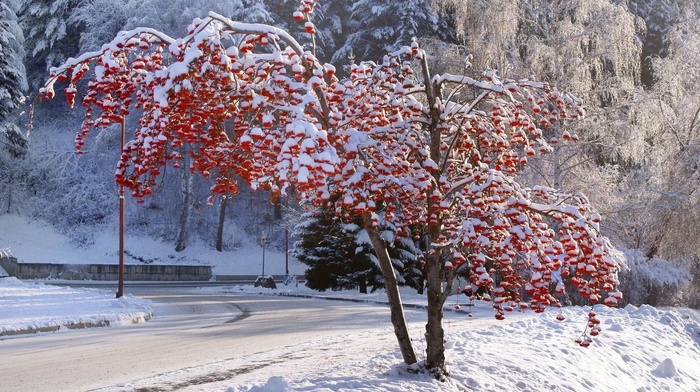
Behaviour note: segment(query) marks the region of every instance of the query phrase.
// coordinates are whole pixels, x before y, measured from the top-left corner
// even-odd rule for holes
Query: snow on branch
[[[485,72],[479,80],[460,75],[430,76],[425,54],[416,43],[385,56],[381,63],[365,62],[351,65],[349,77],[339,80],[332,65],[322,63],[287,33],[270,25],[238,23],[212,12],[207,18],[195,20],[184,37],[176,40],[146,29],[123,33],[99,52],[88,53],[54,70],[46,89],[58,80],[71,78],[66,93],[70,101],[75,95],[75,83],[86,75],[88,64],[97,62],[95,75],[82,102],[87,109],[83,129],[76,139],[78,147],[91,127],[104,127],[136,112],[139,121],[123,151],[114,177],[140,199],[149,195],[166,163],[179,168],[185,154],[191,163],[185,169],[212,181],[211,194],[237,194],[237,178],[254,188],[267,187],[275,196],[294,188],[298,197],[310,205],[331,207],[338,218],[348,222],[362,216],[366,231],[378,234],[379,220],[396,228],[396,237],[426,238],[426,266],[444,303],[442,282],[460,268],[465,270],[473,290],[488,290],[499,319],[508,311],[525,306],[540,312],[548,306],[560,306],[561,288],[552,293],[553,274],[569,275],[579,294],[596,304],[606,295],[605,304],[616,303],[617,259],[608,240],[597,231],[600,217],[592,213],[586,197],[572,196],[566,206],[558,193],[542,187],[524,188],[516,179],[531,157],[549,152],[559,140],[546,136],[554,128],[584,115],[582,102],[543,83],[501,79],[494,70]],[[450,85],[469,86],[475,94],[451,93]],[[378,236],[373,243],[380,247],[387,239]]]
[[[303,54],[305,51],[302,45],[289,34],[286,31],[276,27],[264,24],[236,22],[212,11],[210,11],[208,16],[212,19],[220,22],[230,30],[224,30],[228,33],[235,34],[249,34],[260,35],[264,34],[279,37],[284,42],[295,52],[299,55]]]

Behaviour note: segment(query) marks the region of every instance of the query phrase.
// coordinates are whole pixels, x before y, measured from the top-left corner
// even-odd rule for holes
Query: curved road
[[[129,386],[132,381],[145,379],[170,372],[277,350],[343,334],[374,330],[389,327],[388,309],[378,305],[300,298],[234,295],[207,295],[172,287],[158,288],[144,286],[130,291],[136,296],[152,299],[154,306],[154,318],[148,323],[23,336],[0,340],[0,390],[9,392],[84,391],[110,387]],[[224,381],[237,375],[236,370],[217,374],[213,380],[188,380],[184,385],[205,384],[210,381]],[[138,391],[161,391],[178,389],[172,385],[168,388],[154,387],[139,388]]]

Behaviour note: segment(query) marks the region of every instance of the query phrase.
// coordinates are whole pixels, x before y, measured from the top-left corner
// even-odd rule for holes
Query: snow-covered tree
[[[21,166],[21,159],[26,153],[29,145],[28,136],[19,129],[19,108],[24,101],[24,93],[27,88],[25,69],[22,62],[23,54],[23,37],[22,32],[18,25],[16,15],[20,4],[13,0],[1,0],[0,5],[0,147],[0,199],[3,208],[10,212],[13,208],[14,199],[20,199],[15,194],[24,175]]]
[[[697,9],[698,5],[697,0],[628,0],[627,4],[630,10],[636,15],[645,21],[647,30],[643,40],[644,48],[642,57],[643,73],[643,83],[647,86],[653,86],[657,75],[652,62],[655,57],[665,57],[668,53],[669,39],[669,35],[675,27],[682,23],[684,10],[687,9]]]
[[[81,35],[80,47],[82,51],[98,49],[107,39],[121,30],[136,28],[142,26],[152,26],[169,35],[181,34],[184,26],[196,16],[203,14],[210,10],[234,19],[254,23],[271,23],[272,19],[263,1],[257,0],[199,1],[201,2],[150,0],[120,0],[116,1],[90,0],[85,2],[71,14],[70,23],[84,25],[84,31]],[[177,205],[181,205],[176,221],[177,233],[175,237],[175,249],[180,252],[186,248],[192,221],[193,209],[197,202],[195,195],[195,184],[190,172],[186,170],[181,170],[177,181],[173,181],[171,192],[181,195]],[[188,159],[186,150],[180,150],[179,153]]]
[[[655,57],[651,62],[656,79],[652,87],[648,89],[644,100],[631,110],[634,122],[643,141],[639,147],[639,157],[634,160],[635,165],[623,179],[616,194],[614,222],[621,242],[624,246],[642,251],[650,260],[657,257],[674,260],[681,260],[686,264],[693,264],[693,259],[698,253],[697,243],[686,239],[695,237],[699,231],[697,209],[700,202],[697,191],[700,178],[698,171],[700,136],[700,107],[697,103],[700,71],[697,65],[700,34],[700,27],[697,22],[698,12],[689,8],[677,29],[672,29],[664,39],[666,43],[665,55]]]
[[[494,67],[516,75],[536,75],[566,90],[573,91],[587,103],[586,118],[582,121],[559,121],[543,134],[548,138],[554,136],[558,139],[581,139],[576,143],[554,143],[552,153],[533,157],[518,179],[527,184],[541,183],[565,191],[584,189],[591,202],[606,218],[601,229],[623,247],[637,247],[641,236],[648,238],[656,225],[649,222],[658,203],[651,202],[654,198],[644,192],[648,169],[637,170],[665,148],[649,151],[650,129],[648,119],[661,118],[649,105],[653,99],[642,88],[644,50],[649,39],[644,21],[629,11],[627,2],[612,2],[605,0],[559,1],[555,2],[531,0],[526,2],[477,0],[461,2],[445,0],[440,3],[454,5],[460,31],[469,52],[473,54],[472,73],[488,67]],[[457,66],[460,60],[443,49],[444,56]]]
[[[19,22],[25,36],[26,58],[25,62],[27,66],[29,83],[33,90],[38,89],[44,81],[44,77],[49,68],[64,61],[69,57],[78,54],[81,26],[69,23],[72,12],[80,6],[80,0],[27,0],[22,2],[19,14]]]
[[[424,294],[425,286],[426,272],[424,267],[423,252],[419,244],[419,241],[415,241],[410,231],[402,230],[397,230],[397,226],[389,224],[385,219],[384,221],[388,225],[381,227],[381,234],[388,246],[388,253],[393,266],[397,273],[398,285],[403,286],[410,287],[416,290],[420,294]],[[370,244],[372,239],[368,239],[363,242]]]
[[[352,289],[359,288],[361,293],[367,293],[368,287],[372,292],[383,286],[383,279],[367,233],[362,227],[361,217],[355,217],[350,223],[338,220],[332,210],[325,206],[324,210],[307,212],[295,229],[294,236],[300,239],[294,244],[296,258],[310,267],[305,273],[308,287],[318,290],[335,289]],[[389,246],[388,251],[400,286],[407,286],[415,289],[422,294],[424,286],[424,275],[420,264],[422,257],[420,249],[406,236],[397,236],[395,227],[381,227],[382,234]]]
[[[451,34],[446,23],[433,9],[430,1],[422,0],[414,0],[398,2],[392,2],[373,0],[358,0],[351,3],[349,20],[345,22],[347,26],[347,36],[343,45],[333,54],[332,61],[338,64],[346,64],[350,58],[360,61],[369,60],[377,61],[386,54],[404,45],[409,45],[414,38],[431,37],[450,40]]]
[[[322,291],[329,289],[358,289],[362,293],[367,293],[368,289],[373,292],[382,286],[381,273],[373,258],[370,247],[366,244],[358,244],[358,236],[362,227],[352,223],[342,223],[335,219],[335,215],[331,212],[309,212],[304,215],[304,220],[295,227],[294,236],[300,239],[294,245],[294,256],[309,267],[305,272],[307,280],[306,285],[310,288]]]
[[[190,170],[216,180],[212,193],[228,193],[238,188],[230,173],[255,187],[268,187],[275,195],[294,189],[299,198],[319,208],[336,199],[335,212],[340,220],[360,215],[381,269],[390,306],[391,318],[405,363],[418,362],[403,313],[396,275],[388,251],[389,244],[380,227],[393,224],[398,236],[424,235],[428,308],[426,368],[437,377],[446,376],[443,306],[451,291],[455,268],[464,266],[474,272],[471,285],[487,290],[498,319],[516,308],[530,308],[538,312],[560,303],[550,290],[563,291],[563,284],[554,279],[557,274],[568,275],[577,292],[594,303],[615,304],[621,296],[615,289],[618,255],[599,230],[600,219],[582,194],[568,194],[543,186],[524,186],[514,178],[532,156],[549,151],[554,141],[541,136],[557,122],[583,116],[580,100],[539,81],[503,79],[496,71],[487,71],[477,79],[458,74],[431,75],[425,52],[415,43],[386,55],[380,63],[364,62],[354,65],[348,78],[339,81],[331,64],[323,64],[284,30],[264,25],[235,22],[213,12],[207,18],[194,20],[183,39],[174,39],[153,29],[141,28],[123,32],[98,51],[89,52],[54,69],[42,93],[52,98],[56,81],[67,80],[66,97],[74,102],[77,83],[94,63],[96,73],[82,102],[88,109],[83,129],[76,138],[79,148],[91,129],[120,121],[125,113],[140,109],[140,120],[124,149],[115,180],[141,198],[151,194],[165,164],[180,165],[183,158],[176,148],[189,145]],[[304,15],[313,11],[315,0],[301,0],[298,9],[310,35],[316,28]],[[588,314],[592,336],[600,331],[595,313]],[[590,345],[591,338],[586,334],[577,341],[584,346]]]
[[[14,122],[18,107],[24,100],[24,93],[27,88],[25,69],[22,61],[24,54],[24,37],[18,24],[16,14],[20,4],[13,0],[1,0],[0,5],[0,41],[0,123],[3,127],[3,134],[7,134],[8,128]]]
[[[232,19],[253,23],[273,23],[273,18],[262,0],[211,0],[194,2],[182,0],[129,0],[131,10],[122,29],[130,29],[143,26],[150,26],[170,35],[178,35],[182,33],[182,29],[193,19],[209,11],[213,11]]]

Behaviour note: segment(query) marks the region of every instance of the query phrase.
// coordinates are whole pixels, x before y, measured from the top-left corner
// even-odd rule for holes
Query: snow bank
[[[114,292],[94,289],[79,289],[24,282],[12,277],[0,278],[0,335],[12,334],[22,331],[33,331],[52,330],[65,326],[98,326],[139,322],[150,319],[153,312],[151,301],[127,296],[116,299]]]

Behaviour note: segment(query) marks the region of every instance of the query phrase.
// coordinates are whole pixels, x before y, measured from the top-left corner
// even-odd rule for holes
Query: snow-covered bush
[[[623,268],[619,273],[620,283],[620,289],[623,293],[625,302],[636,305],[645,304],[656,306],[684,305],[683,295],[689,287],[691,276],[687,268],[682,264],[659,258],[647,258],[640,250],[626,250],[627,268]]]
[[[692,279],[688,284],[682,295],[683,305],[696,309],[700,309],[700,257],[696,257],[689,264],[688,268],[692,277]]]

